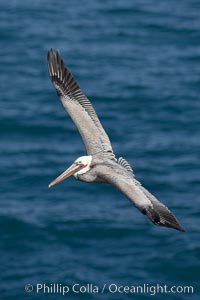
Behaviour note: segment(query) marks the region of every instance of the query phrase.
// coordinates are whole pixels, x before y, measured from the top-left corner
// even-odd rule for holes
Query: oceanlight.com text
[[[58,294],[63,295],[72,294],[105,294],[103,293],[112,294],[148,294],[152,296],[160,294],[194,294],[194,286],[184,285],[186,286],[180,285],[172,285],[150,284],[149,283],[138,285],[122,285],[114,283],[108,284],[98,285],[90,283],[83,285],[76,283],[70,285],[59,283],[53,283],[49,284],[43,283],[38,283],[34,285],[30,284],[25,284],[25,290],[27,293],[46,294]]]

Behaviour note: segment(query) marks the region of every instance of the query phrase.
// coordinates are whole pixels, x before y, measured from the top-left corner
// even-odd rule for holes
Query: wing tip
[[[177,222],[175,225],[173,222],[173,224],[169,222],[167,222],[163,224],[161,223],[156,224],[158,225],[170,228],[183,232],[185,232],[185,229]]]
[[[60,97],[61,95],[74,97],[76,96],[78,91],[80,92],[80,88],[78,84],[71,73],[66,67],[62,58],[61,57],[60,52],[59,50],[55,51],[51,47],[47,54],[48,68],[49,74],[52,81]]]
[[[157,211],[153,207],[146,210],[147,217],[148,216],[152,223],[159,226],[171,228],[182,232],[185,232],[185,230],[179,223],[175,216],[166,208],[166,211]]]
[[[52,80],[53,80],[54,75],[55,76],[57,76],[58,72],[58,65],[59,67],[58,63],[60,59],[61,60],[60,56],[60,52],[58,51],[54,51],[53,48],[49,48],[51,49],[49,50],[47,55],[48,67],[49,73]]]

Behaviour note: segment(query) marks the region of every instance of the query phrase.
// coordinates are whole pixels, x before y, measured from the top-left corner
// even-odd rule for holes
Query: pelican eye
[[[83,165],[82,161],[79,161],[77,162],[74,163],[79,166]]]

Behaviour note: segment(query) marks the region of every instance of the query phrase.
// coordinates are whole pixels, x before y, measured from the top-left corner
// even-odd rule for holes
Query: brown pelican
[[[144,214],[155,224],[162,226],[173,228],[177,230],[185,231],[179,224],[176,218],[165,205],[158,201],[151,193],[146,190],[136,178],[131,167],[127,161],[121,157],[116,160],[109,138],[104,130],[92,105],[88,99],[81,90],[78,84],[66,67],[58,51],[56,53],[51,48],[48,54],[48,68],[51,79],[56,89],[63,106],[75,124],[83,140],[88,155],[77,158],[71,166],[48,185],[50,187],[72,175],[77,179],[85,182],[108,183],[113,185],[120,191]]]

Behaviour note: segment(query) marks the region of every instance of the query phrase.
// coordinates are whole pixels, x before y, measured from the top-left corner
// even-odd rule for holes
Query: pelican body
[[[69,115],[76,126],[86,147],[87,155],[77,158],[71,166],[49,184],[49,188],[72,175],[78,180],[91,183],[108,183],[114,186],[120,191],[144,214],[155,224],[158,225],[172,228],[181,231],[185,231],[180,225],[176,218],[168,208],[154,197],[150,192],[146,190],[136,178],[130,165],[124,158],[120,157],[116,160],[109,138],[101,124],[97,115],[92,105],[88,99],[83,93],[72,75],[66,67],[58,51],[56,53],[51,48],[48,54],[48,68],[51,79],[57,91],[59,97],[64,108]]]

